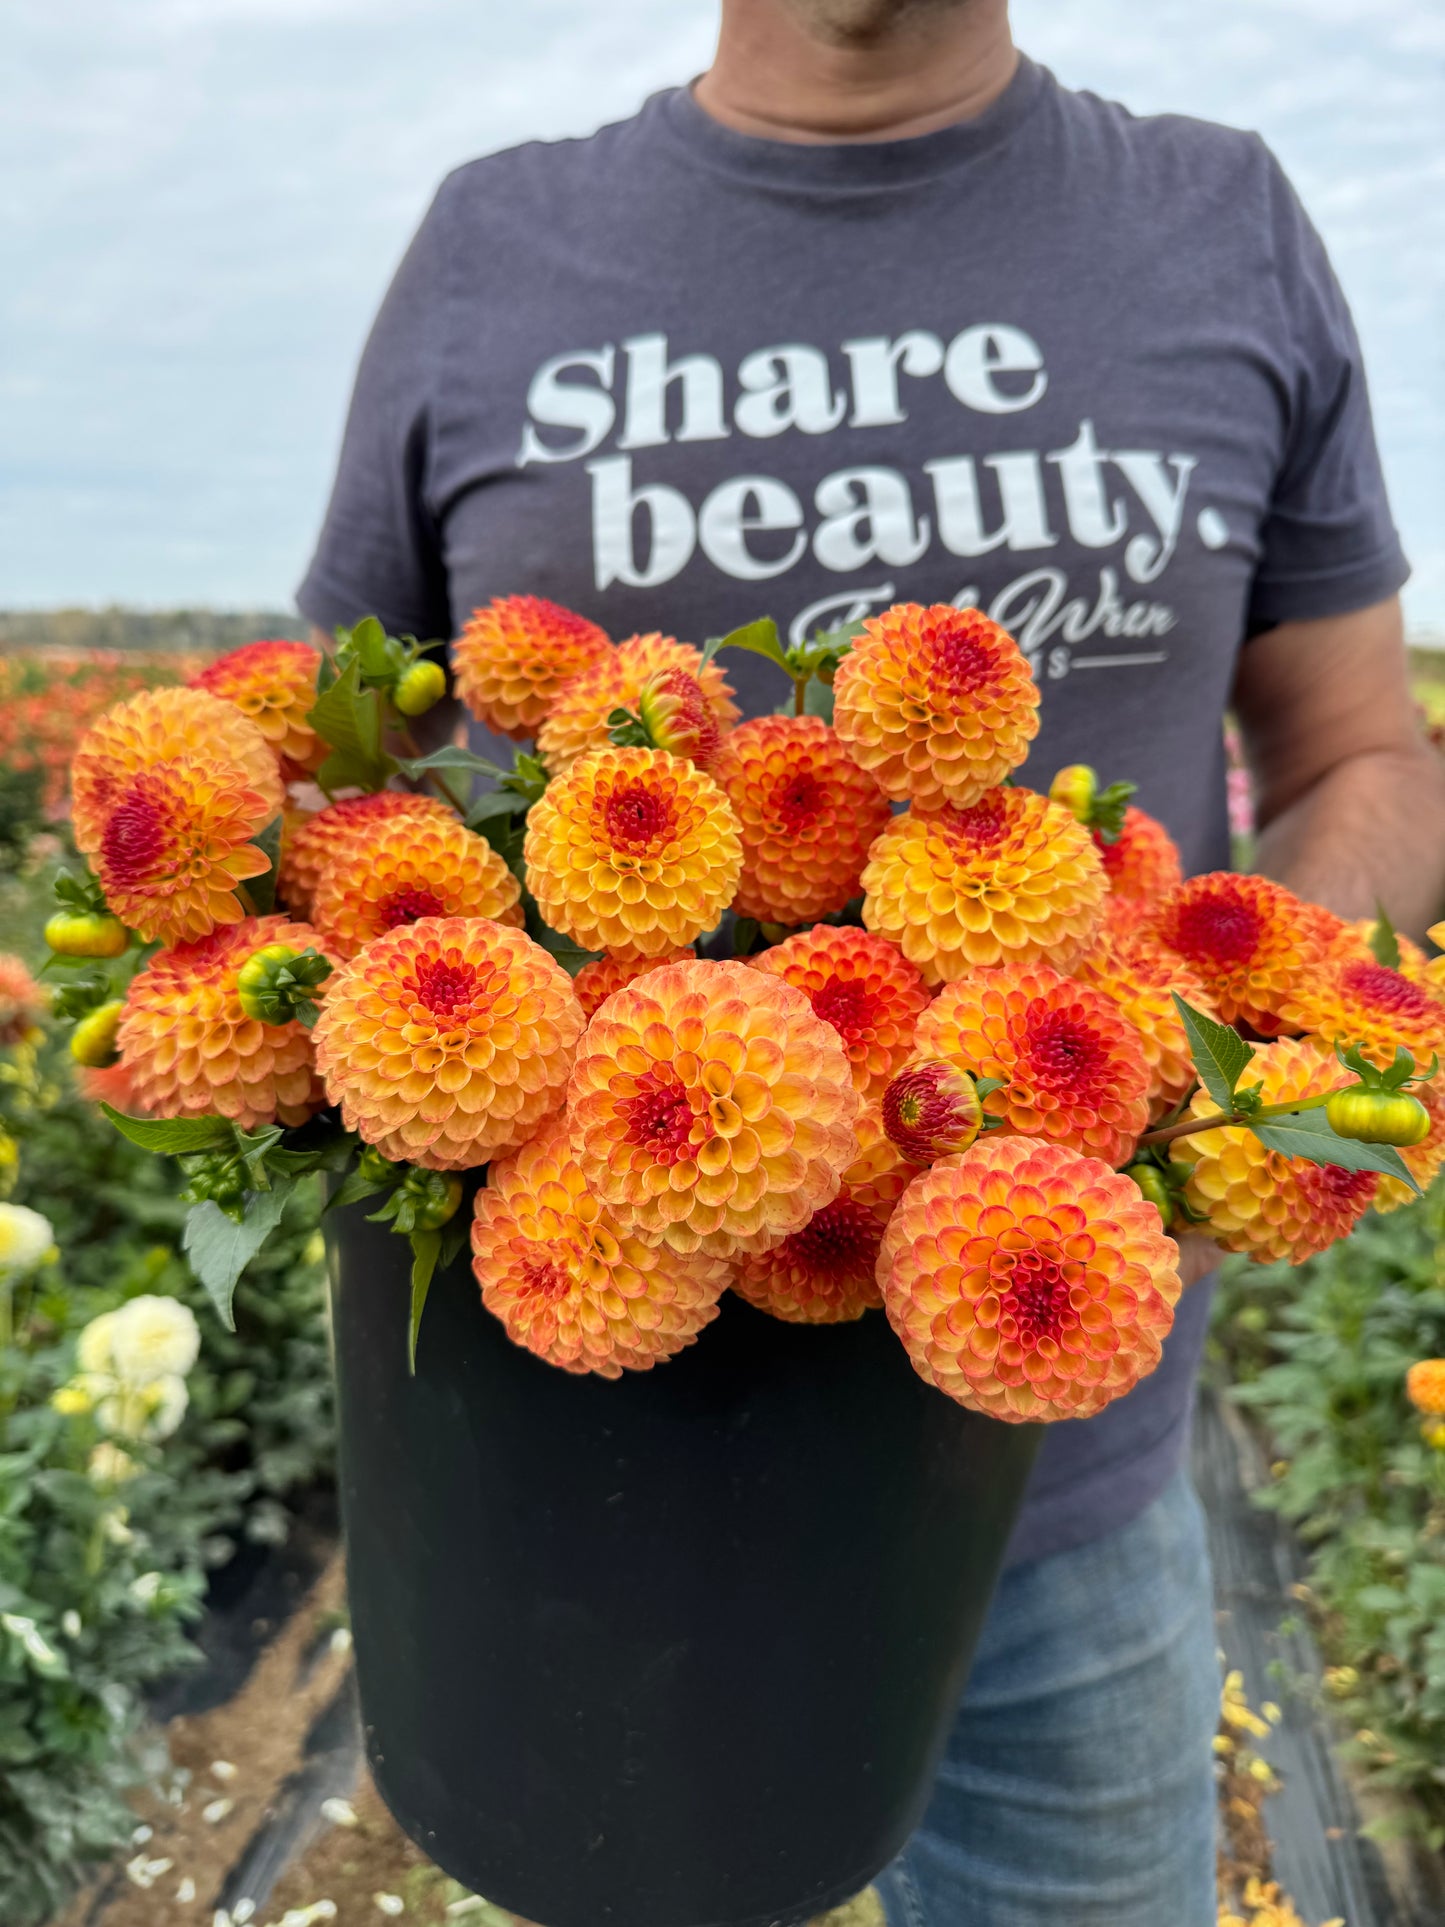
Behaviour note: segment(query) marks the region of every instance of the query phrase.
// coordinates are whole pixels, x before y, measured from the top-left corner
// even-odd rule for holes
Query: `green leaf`
[[[761,655],[773,662],[786,673],[791,674],[786,655],[780,640],[775,621],[768,616],[742,626],[719,638],[709,640],[703,651],[704,664],[723,648],[736,648]]]
[[[416,1351],[419,1328],[431,1282],[440,1254],[442,1241],[440,1231],[423,1230],[410,1233],[410,1241],[413,1253],[408,1348],[408,1368],[411,1375],[415,1374]]]
[[[277,875],[282,829],[282,818],[279,814],[250,840],[268,859],[270,867],[265,873],[246,879],[243,888],[258,916],[270,915],[275,908]]]
[[[1097,793],[1090,807],[1088,821],[1089,827],[1097,832],[1101,840],[1108,845],[1116,843],[1122,833],[1125,817],[1130,800],[1137,790],[1137,785],[1128,781],[1117,781]]]
[[[174,1156],[228,1146],[233,1142],[233,1128],[227,1120],[216,1118],[158,1120],[134,1118],[114,1110],[108,1103],[102,1103],[101,1108],[121,1135],[142,1148],[163,1155]]]
[[[383,1191],[394,1189],[396,1181],[378,1181],[366,1175],[361,1169],[357,1168],[348,1173],[340,1186],[331,1194],[324,1208],[328,1211],[363,1201]]]
[[[486,792],[472,801],[468,810],[468,826],[475,828],[489,820],[516,814],[525,808],[524,802],[514,791],[497,789]]]
[[[362,687],[359,661],[353,657],[308,713],[308,722],[334,750],[317,773],[318,783],[327,791],[355,784],[372,791],[381,788],[397,764],[382,749],[382,705],[377,690]]]
[[[266,1192],[248,1194],[244,1218],[237,1224],[210,1199],[193,1207],[187,1217],[181,1243],[197,1278],[205,1288],[227,1330],[236,1329],[232,1304],[236,1284],[245,1268],[279,1223],[294,1181],[280,1177]]]
[[[805,688],[804,713],[810,716],[816,716],[831,726],[834,718],[834,690],[831,684],[826,684],[814,678],[810,679]]]
[[[388,679],[395,669],[384,626],[373,616],[368,616],[355,626],[350,635],[350,645],[362,678]]]
[[[398,768],[411,779],[416,780],[435,770],[462,770],[475,774],[486,774],[500,779],[507,777],[511,772],[462,746],[445,745],[425,756],[399,760]]]
[[[1397,934],[1383,906],[1377,898],[1376,905],[1376,920],[1370,934],[1370,948],[1376,962],[1397,972],[1401,965],[1401,953]]]
[[[1376,1172],[1399,1179],[1418,1195],[1419,1187],[1395,1147],[1342,1138],[1332,1130],[1323,1108],[1286,1114],[1248,1126],[1265,1146],[1286,1156],[1355,1171]]]
[[[757,943],[761,927],[756,919],[748,917],[739,917],[735,919],[733,930],[733,957],[738,958],[745,957],[752,953]]]
[[[1232,1111],[1234,1092],[1240,1076],[1253,1058],[1255,1052],[1234,1030],[1196,1010],[1175,991],[1173,999],[1189,1038],[1193,1062],[1203,1084],[1222,1111]]]

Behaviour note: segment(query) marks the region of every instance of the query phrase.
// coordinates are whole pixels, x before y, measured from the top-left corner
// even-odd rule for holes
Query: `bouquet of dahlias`
[[[1164,828],[1080,765],[1036,790],[1013,781],[1038,730],[1038,689],[1016,642],[977,610],[906,605],[786,650],[766,620],[697,649],[656,633],[614,643],[591,622],[539,599],[511,596],[477,612],[451,650],[456,692],[476,718],[525,745],[505,771],[454,745],[422,756],[407,729],[446,688],[430,646],[362,621],[327,657],[298,642],[257,642],[219,659],[187,687],[147,691],[115,706],[85,736],[72,767],[73,835],[90,873],[64,878],[49,941],[71,974],[58,1003],[78,1023],[72,1046],[118,1129],[185,1164],[191,1182],[187,1250],[221,1311],[301,1174],[333,1173],[333,1204],[367,1199],[413,1245],[411,1350],[433,1270],[469,1238],[482,1302],[515,1342],[565,1370],[613,1376],[658,1365],[698,1338],[729,1289],[770,1316],[808,1324],[854,1319],[881,1307],[920,1375],[962,1405],[1011,1421],[1090,1416],[1156,1366],[1180,1288],[1175,1233],[1196,1226],[1231,1251],[1299,1261],[1415,1191],[1445,1159],[1445,1109],[1428,1082],[1445,1042],[1445,973],[1387,925],[1350,926],[1262,877],[1221,873],[1186,879]],[[718,653],[731,647],[765,654],[793,681],[790,712],[740,723]]]

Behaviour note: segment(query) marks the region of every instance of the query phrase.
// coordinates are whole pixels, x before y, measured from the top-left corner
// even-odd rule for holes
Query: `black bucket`
[[[406,1374],[409,1246],[358,1206],[335,1213],[332,1246],[343,1509],[353,1630],[367,1747],[378,1788],[402,1827],[444,1870],[497,1905],[550,1927],[761,1927],[802,1921],[856,1894],[896,1854],[921,1816],[1037,1445],[1037,1433],[966,1413],[918,1379],[881,1313],[831,1328],[784,1325],[727,1295],[719,1319],[677,1360],[614,1382],[569,1376],[515,1347],[481,1304],[465,1253],[432,1283],[413,1380]]]

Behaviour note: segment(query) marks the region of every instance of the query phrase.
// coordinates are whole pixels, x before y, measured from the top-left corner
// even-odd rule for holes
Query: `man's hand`
[[[1437,917],[1445,890],[1445,760],[1423,739],[1409,687],[1400,603],[1396,598],[1349,615],[1281,625],[1245,644],[1237,671],[1234,699],[1257,792],[1258,869],[1348,919],[1370,918],[1379,902],[1397,926],[1417,936]]]
[[[1177,1231],[1174,1233],[1179,1249],[1179,1272],[1183,1289],[1187,1289],[1215,1271],[1226,1255],[1213,1239],[1196,1231]]]

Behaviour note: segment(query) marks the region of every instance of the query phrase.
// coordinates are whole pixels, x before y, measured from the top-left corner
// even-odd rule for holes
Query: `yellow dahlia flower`
[[[1174,992],[1206,1015],[1215,1016],[1214,1004],[1204,984],[1183,959],[1133,931],[1120,930],[1104,935],[1075,965],[1073,977],[1108,996],[1137,1036],[1149,1074],[1150,1119],[1158,1119],[1174,1108],[1197,1081],[1186,1032],[1173,1000]]]
[[[295,780],[319,768],[330,752],[330,746],[316,734],[306,718],[317,699],[316,680],[322,656],[311,644],[300,640],[266,639],[235,648],[208,665],[190,684],[233,704],[258,727],[278,760],[284,780]]]
[[[733,691],[716,659],[703,666],[699,650],[656,632],[628,638],[610,655],[582,669],[558,691],[537,734],[537,752],[553,776],[563,773],[579,757],[609,745],[608,717],[619,706],[637,714],[644,690],[669,671],[680,670],[697,680],[720,733],[726,735],[738,722],[739,712],[732,699]]]
[[[718,1257],[762,1249],[796,1231],[838,1192],[841,1173],[860,1152],[853,1124],[860,1107],[840,1039],[793,986],[738,963],[698,962],[666,965],[616,992],[591,1020],[577,1058],[567,1098],[573,1146],[589,1186],[625,1229],[687,1255],[699,1249]]]
[[[1437,1418],[1445,1417],[1445,1359],[1430,1358],[1419,1360],[1411,1364],[1406,1375],[1406,1395],[1412,1405],[1426,1417]]]
[[[618,1378],[624,1369],[645,1370],[684,1349],[715,1316],[730,1273],[726,1262],[699,1254],[688,1256],[648,1243],[623,1229],[589,1187],[570,1147],[565,1119],[558,1116],[517,1151],[491,1165],[486,1188],[478,1192],[472,1234],[473,1267],[486,1308],[502,1321],[511,1340],[566,1371]]]
[[[1227,1127],[1178,1138],[1169,1146],[1172,1160],[1191,1167],[1184,1194],[1188,1204],[1207,1221],[1207,1233],[1227,1250],[1245,1253],[1259,1260],[1299,1263],[1347,1235],[1372,1202],[1376,1187],[1376,1174],[1317,1164],[1269,1150],[1244,1127]],[[1354,1076],[1313,1040],[1284,1038],[1258,1049],[1248,1071],[1249,1082],[1259,1081],[1264,1104],[1294,1103],[1354,1083]],[[1213,1116],[1219,1107],[1203,1089],[1191,1101],[1192,1116]]]
[[[973,968],[1008,961],[1048,960],[1061,970],[1071,967],[1100,931],[1107,886],[1103,868],[1089,832],[1062,806],[1022,787],[991,790],[967,810],[911,811],[893,819],[872,845],[863,875],[865,926],[894,940],[931,985],[955,980]]]
[[[349,960],[375,936],[425,917],[481,917],[517,927],[522,926],[521,885],[499,853],[484,839],[451,817],[392,815],[373,820],[344,840],[321,871],[312,903],[312,920],[326,942],[340,956]]]
[[[317,1059],[331,1101],[340,1106],[345,1124],[390,1159],[448,1171],[478,1165],[523,1143],[561,1100],[584,1019],[569,977],[550,955],[524,934],[484,918],[427,918],[379,936],[328,982],[326,1000],[314,1031]]]
[[[809,930],[798,932],[749,961],[756,968],[795,984],[809,999],[816,1014],[836,1030],[851,1064],[854,1084],[865,1100],[878,1100],[897,1067],[908,1057],[918,1018],[930,998],[920,972],[887,939],[854,928],[820,924]]]
[[[910,800],[922,809],[967,808],[1024,762],[1038,729],[1039,693],[1027,662],[1011,636],[977,609],[900,604],[864,621],[863,631],[838,667],[834,687],[834,728],[858,764],[870,772],[888,797]]]
[[[657,956],[683,947],[714,926],[733,897],[743,862],[736,815],[715,780],[692,765],[658,750],[606,749],[584,757],[553,781],[529,813],[523,854],[528,881],[546,923],[586,948],[606,951],[618,957]]]
[[[608,997],[634,979],[670,963],[694,960],[696,953],[690,946],[660,956],[625,959],[605,955],[582,966],[574,979],[574,988],[588,1020]]]
[[[204,689],[165,687],[142,692],[106,712],[81,739],[71,769],[72,825],[77,847],[88,856],[99,851],[107,817],[134,776],[179,758],[193,756],[229,766],[228,781],[255,792],[264,804],[257,825],[266,823],[281,809],[282,787],[275,759],[260,728],[230,703]]]
[[[124,1069],[142,1109],[159,1118],[220,1115],[248,1130],[273,1122],[302,1124],[324,1101],[314,1068],[311,1035],[298,1021],[271,1027],[244,1014],[236,982],[241,968],[257,949],[273,943],[324,949],[314,930],[281,914],[218,927],[202,939],[159,951],[129,984],[117,1039]]]
[[[235,893],[238,884],[270,869],[268,856],[250,840],[273,814],[268,798],[245,784],[234,764],[188,753],[136,773],[113,793],[93,859],[95,873],[111,911],[146,940],[173,944],[203,937],[216,926],[239,923],[245,913]]]
[[[456,824],[459,820],[454,810],[435,797],[411,792],[386,790],[337,802],[284,829],[278,873],[278,889],[285,902],[298,914],[307,915],[323,870],[350,844],[362,849],[381,823],[399,820]]]
[[[712,773],[725,790],[742,828],[743,870],[734,907],[740,915],[794,927],[841,910],[859,890],[861,872],[871,842],[890,821],[889,805],[878,785],[851,759],[837,735],[820,718],[768,716],[746,722],[723,741],[712,763]]]
[[[1182,881],[1182,868],[1177,847],[1162,824],[1132,804],[1126,809],[1121,833],[1113,843],[1106,842],[1098,830],[1092,833],[1107,877],[1110,895],[1106,913],[1111,929],[1135,930],[1152,916],[1162,899]]]
[[[1179,1294],[1178,1247],[1161,1229],[1158,1212],[1126,1177],[1061,1145],[1017,1137],[991,1137],[917,1175],[896,1207],[884,1237],[878,1272],[887,1314],[920,1376],[968,1408],[1011,1422],[1091,1417],[1157,1367]]]
[[[472,714],[496,732],[519,740],[533,738],[561,688],[580,672],[611,659],[612,647],[604,631],[578,614],[537,596],[506,596],[476,610],[451,646],[450,659],[457,692]]]
[[[1317,1034],[1331,1044],[1360,1045],[1366,1058],[1382,1069],[1392,1064],[1398,1046],[1411,1050],[1419,1069],[1426,1070],[1433,1055],[1445,1060],[1445,1000],[1427,983],[1412,982],[1404,975],[1367,957],[1322,962],[1298,979],[1280,1009],[1288,1026]]]
[[[1047,1138],[1116,1166],[1127,1158],[1148,1123],[1149,1072],[1138,1033],[1104,993],[1037,963],[978,970],[946,987],[918,1020],[913,1051],[921,1059],[942,1059],[975,1079],[998,1079],[1002,1085],[984,1100],[985,1112],[1003,1119],[1005,1132]]]

